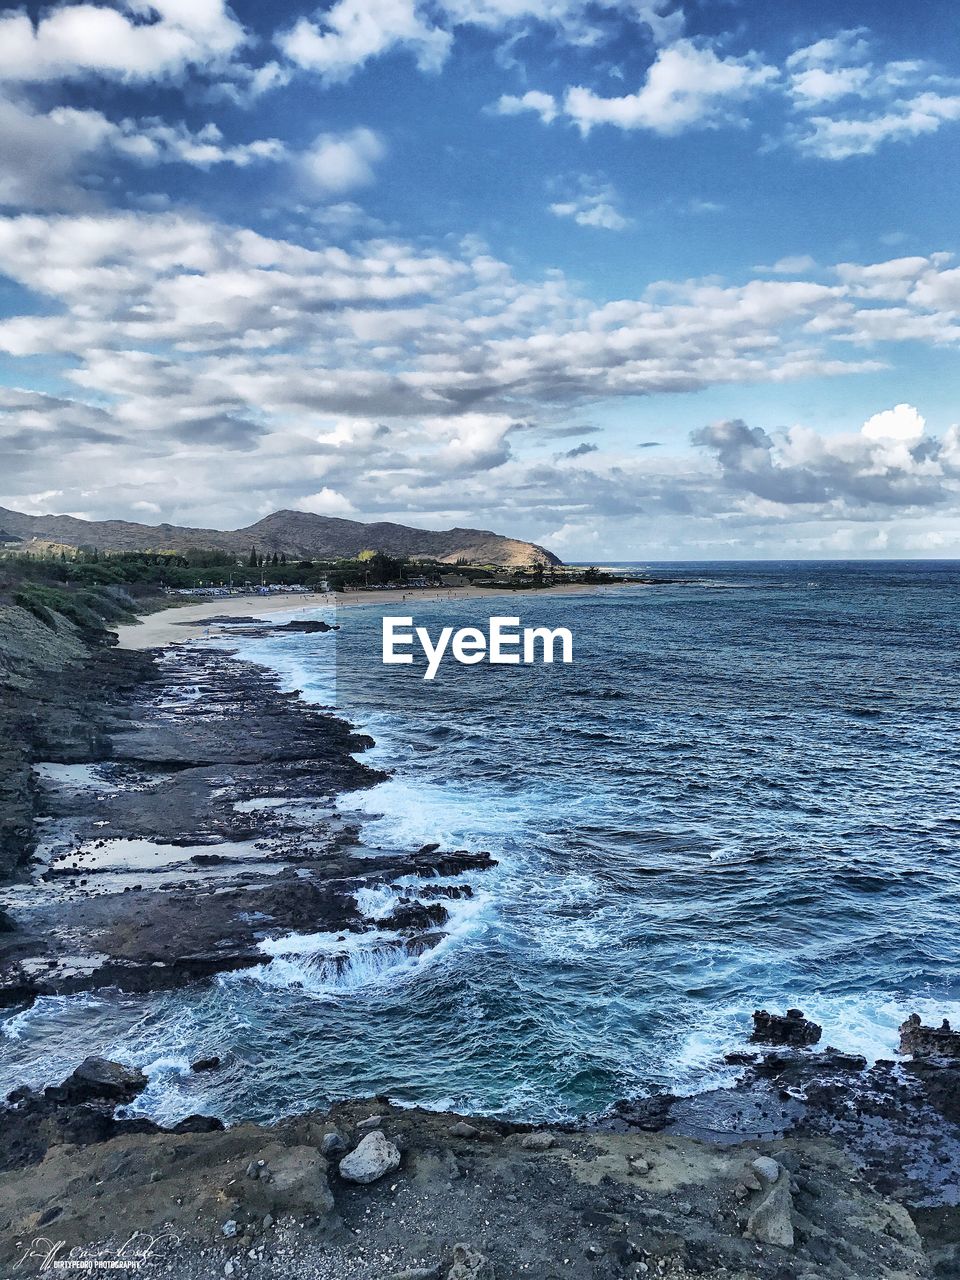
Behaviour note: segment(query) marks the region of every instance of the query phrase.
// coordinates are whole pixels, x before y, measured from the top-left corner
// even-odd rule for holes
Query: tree
[[[279,566],[279,559],[278,554],[274,551],[271,562],[272,566]]]
[[[252,545],[248,561],[248,567],[256,568],[258,564],[258,560],[256,546]]]

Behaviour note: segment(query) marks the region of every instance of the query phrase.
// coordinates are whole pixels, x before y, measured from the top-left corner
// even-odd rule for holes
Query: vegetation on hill
[[[152,552],[162,548],[185,555],[199,547],[245,556],[253,544],[265,555],[286,555],[287,559],[354,560],[370,548],[404,559],[451,564],[460,561],[506,567],[539,563],[547,566],[559,564],[558,558],[541,546],[478,529],[425,530],[390,522],[367,523],[289,510],[274,512],[252,525],[236,530],[213,530],[164,524],[151,526],[121,520],[89,521],[62,515],[33,516],[0,507],[0,541],[35,549],[40,542],[61,547],[123,551]]]

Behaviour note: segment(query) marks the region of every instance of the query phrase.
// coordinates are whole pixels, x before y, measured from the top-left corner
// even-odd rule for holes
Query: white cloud
[[[331,82],[343,81],[372,59],[402,50],[412,55],[421,71],[438,71],[447,59],[457,30],[466,27],[523,34],[528,27],[539,23],[551,27],[569,43],[587,47],[601,42],[608,33],[597,19],[599,11],[644,28],[655,42],[666,42],[680,37],[684,21],[682,10],[666,0],[602,0],[596,5],[587,0],[440,0],[433,6],[413,0],[336,0],[331,7],[309,19],[303,17],[276,38],[279,47],[290,62]]]
[[[101,167],[107,158],[115,155],[146,167],[177,162],[203,169],[224,163],[238,167],[284,159],[285,149],[276,138],[231,145],[226,144],[219,129],[212,123],[193,133],[183,123],[172,124],[156,119],[111,121],[98,110],[57,107],[42,115],[26,105],[0,95],[0,205],[22,208],[77,208],[91,203],[91,196],[81,179]]]
[[[555,202],[550,205],[550,211],[557,217],[570,218],[580,226],[617,231],[624,230],[632,224],[616,207],[616,194],[612,188],[605,186],[595,191],[587,189],[582,191],[569,200]]]
[[[800,119],[788,137],[801,152],[818,158],[837,161],[875,153],[882,145],[936,132],[945,124],[960,119],[960,93],[933,68],[917,61],[873,62],[871,47],[863,30],[841,32],[836,36],[799,49],[786,60],[787,88]]]
[[[582,85],[568,89],[564,102],[564,112],[585,134],[598,124],[610,124],[625,130],[642,129],[666,135],[676,134],[692,127],[705,127],[731,117],[733,109],[776,80],[778,72],[753,54],[742,57],[720,57],[711,47],[684,40],[659,51],[642,87],[635,93],[617,97],[601,97]]]
[[[56,5],[35,23],[24,12],[0,15],[0,78],[9,84],[54,81],[92,75],[124,81],[141,81],[178,76],[190,67],[224,64],[245,44],[246,34],[221,0],[151,0],[149,7],[134,0],[121,1],[116,8],[84,3]]]
[[[319,515],[348,517],[355,514],[355,509],[352,503],[342,494],[327,486],[318,491],[298,499],[298,509]]]
[[[345,134],[321,134],[300,158],[298,166],[306,187],[319,194],[336,196],[373,182],[375,176],[374,165],[386,155],[386,148],[379,135],[368,128],[357,128]]]
[[[521,96],[502,95],[493,109],[496,114],[508,116],[520,114],[530,111],[536,113],[544,124],[550,124],[558,117],[558,107],[555,98],[550,94],[532,89]]]
[[[412,51],[421,70],[437,71],[446,59],[452,40],[450,33],[432,24],[418,12],[416,0],[336,0],[317,22],[300,17],[293,28],[278,38],[279,46],[288,59],[301,68],[314,72],[331,82],[344,80],[369,60],[401,47]]]
[[[0,217],[0,270],[32,294],[24,314],[0,322],[0,350],[10,357],[41,356],[74,390],[66,396],[0,391],[0,467],[11,495],[63,490],[60,507],[113,515],[164,493],[166,518],[227,524],[265,506],[303,506],[335,513],[447,519],[516,529],[536,518],[541,533],[592,522],[594,511],[631,520],[641,512],[764,521],[786,519],[779,508],[847,519],[852,511],[908,509],[950,502],[960,467],[960,443],[918,435],[920,418],[901,406],[876,416],[865,430],[827,439],[800,426],[777,438],[749,428],[712,436],[702,465],[661,450],[605,450],[601,433],[564,456],[551,455],[568,426],[583,441],[582,408],[595,401],[855,372],[878,367],[877,345],[923,323],[931,341],[960,341],[950,321],[960,277],[943,257],[842,265],[818,282],[792,278],[661,282],[639,296],[595,306],[556,273],[525,282],[476,243],[442,251],[382,237],[348,251],[331,245],[316,249],[179,214],[130,214]],[[866,360],[858,348],[866,334],[874,348]]]
[[[916,408],[906,403],[901,403],[892,408],[873,415],[863,425],[861,429],[863,436],[869,440],[880,441],[891,440],[901,442],[915,442],[923,436],[926,425],[925,420]]]
[[[767,266],[758,266],[754,268],[756,272],[765,274],[786,275],[805,274],[816,269],[817,263],[811,255],[794,255],[781,258],[771,265]]]

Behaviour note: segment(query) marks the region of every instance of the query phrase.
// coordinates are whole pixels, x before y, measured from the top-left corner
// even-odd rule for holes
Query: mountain
[[[163,524],[152,526],[118,520],[89,521],[63,515],[32,516],[0,507],[0,529],[25,541],[34,539],[74,546],[94,546],[103,551],[217,549],[244,554],[254,545],[260,553],[285,553],[288,557],[325,559],[355,556],[366,548],[408,558],[430,558],[452,564],[459,560],[510,567],[533,564],[552,565],[562,563],[554,554],[537,544],[516,540],[484,530],[461,528],[440,531],[424,530],[388,522],[366,523],[290,510],[280,510],[245,528],[224,531]]]

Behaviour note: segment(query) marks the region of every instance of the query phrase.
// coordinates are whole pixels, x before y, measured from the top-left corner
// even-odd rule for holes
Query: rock
[[[224,1264],[223,1273],[226,1277],[230,1277],[234,1275],[235,1271],[234,1263],[228,1259]]]
[[[146,1086],[148,1082],[146,1075],[138,1069],[126,1067],[120,1064],[98,1056],[91,1056],[86,1058],[58,1088],[46,1091],[48,1095],[53,1095],[57,1101],[76,1103],[105,1100],[120,1103],[132,1101]]]
[[[454,1246],[452,1266],[447,1274],[447,1280],[495,1280],[495,1273],[493,1265],[487,1257],[468,1245],[460,1243]]]
[[[216,1055],[208,1057],[200,1058],[191,1063],[190,1070],[195,1073],[210,1071],[218,1069],[221,1065],[221,1058]]]
[[[545,1132],[534,1132],[524,1136],[521,1141],[521,1146],[525,1149],[533,1151],[545,1151],[551,1148],[554,1144],[555,1140],[552,1134]]]
[[[222,1227],[222,1233],[225,1237],[230,1238],[237,1236],[238,1225],[236,1220],[230,1219],[225,1222]]]
[[[794,1244],[794,1234],[792,1220],[793,1203],[789,1176],[786,1170],[777,1164],[777,1177],[767,1193],[749,1216],[744,1233],[744,1237],[783,1248],[792,1248]]]
[[[642,1175],[650,1172],[651,1166],[648,1161],[639,1156],[633,1156],[628,1158],[628,1165],[631,1172]]]
[[[401,1159],[400,1153],[394,1144],[387,1140],[382,1130],[376,1130],[366,1135],[354,1150],[340,1161],[339,1170],[341,1177],[348,1181],[364,1185],[372,1183],[398,1167]]]
[[[427,1268],[406,1268],[399,1272],[393,1273],[388,1280],[438,1280],[440,1273],[439,1268],[435,1266]]]
[[[752,1162],[751,1167],[763,1185],[771,1186],[776,1183],[782,1171],[782,1166],[775,1160],[766,1156],[761,1156]]]
[[[751,1038],[753,1042],[802,1047],[817,1043],[822,1037],[822,1027],[805,1018],[802,1011],[798,1009],[788,1009],[786,1015],[771,1013],[765,1010],[756,1010],[753,1015],[754,1028]]]
[[[252,1179],[245,1197],[247,1204],[254,1208],[258,1215],[265,1212],[269,1215],[289,1214],[325,1220],[331,1226],[335,1215],[334,1200],[329,1188],[327,1162],[315,1147],[306,1145],[286,1146],[271,1145],[263,1150],[263,1154],[249,1163],[258,1170],[258,1176]]]
[[[13,932],[17,927],[13,918],[4,909],[0,908],[0,933]]]
[[[450,1126],[449,1132],[452,1136],[460,1138],[468,1139],[477,1138],[480,1134],[480,1130],[476,1127],[464,1121],[459,1121]]]
[[[338,1131],[331,1131],[324,1134],[321,1140],[320,1147],[321,1153],[325,1156],[335,1156],[340,1154],[346,1152],[348,1145],[345,1138]]]
[[[217,1117],[199,1114],[192,1114],[173,1126],[171,1131],[178,1134],[205,1133],[223,1131],[225,1127],[222,1121]]]
[[[383,1116],[379,1114],[375,1114],[367,1117],[357,1123],[357,1130],[367,1130],[378,1127],[382,1124]]]
[[[398,931],[428,931],[443,925],[449,918],[449,914],[445,907],[439,903],[426,904],[418,902],[409,902],[398,905],[391,914],[379,922],[382,928]]]
[[[960,1058],[960,1032],[952,1029],[948,1020],[944,1019],[940,1028],[924,1026],[919,1015],[914,1012],[900,1027],[900,1043],[899,1052],[904,1055],[910,1055],[915,1058],[934,1057],[953,1059]]]

